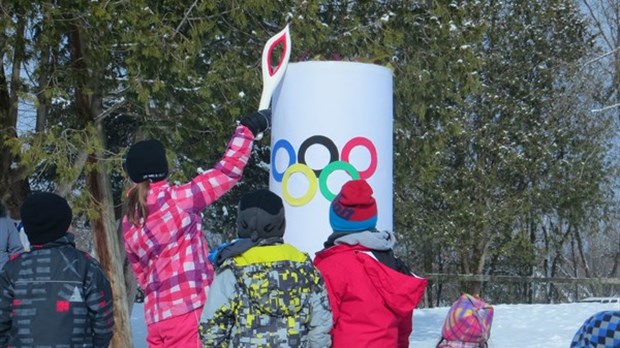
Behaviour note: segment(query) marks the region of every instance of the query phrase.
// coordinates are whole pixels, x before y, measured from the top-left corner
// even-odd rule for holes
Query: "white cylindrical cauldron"
[[[393,218],[393,82],[391,69],[376,65],[351,62],[314,61],[289,64],[281,84],[275,92],[272,102],[273,115],[271,137],[270,190],[278,194],[285,201],[286,219],[285,241],[312,255],[323,248],[323,243],[332,232],[329,222],[329,208],[331,202],[344,183],[352,178],[366,179],[373,189],[378,209],[378,230],[392,230]]]

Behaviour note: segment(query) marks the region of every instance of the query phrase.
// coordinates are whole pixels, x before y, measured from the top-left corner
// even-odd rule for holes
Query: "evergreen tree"
[[[250,0],[242,2],[206,1],[120,1],[116,2],[14,1],[2,5],[2,50],[4,67],[0,82],[0,198],[8,200],[14,212],[31,188],[56,191],[69,197],[77,216],[88,220],[96,253],[113,277],[124,274],[126,279],[115,278],[116,290],[131,300],[132,275],[118,259],[124,254],[118,228],[124,194],[129,184],[122,169],[122,158],[128,145],[144,138],[159,138],[167,146],[173,182],[186,180],[219,161],[237,119],[256,110],[261,92],[260,60],[267,39],[290,23],[293,43],[291,62],[317,59],[355,61],[389,66],[394,72],[394,225],[402,247],[399,251],[419,274],[438,272],[561,275],[563,257],[579,240],[587,237],[611,199],[604,190],[611,185],[608,152],[610,128],[607,117],[591,117],[591,105],[608,105],[611,98],[598,83],[600,79],[579,68],[591,56],[592,42],[574,0],[529,1],[338,1]],[[206,227],[222,239],[233,237],[236,204],[242,192],[268,184],[269,138],[258,143],[240,185],[206,211]],[[26,130],[17,125],[25,109],[36,110],[36,122]],[[119,346],[128,346],[128,332],[119,332]],[[128,320],[117,317],[122,329]]]

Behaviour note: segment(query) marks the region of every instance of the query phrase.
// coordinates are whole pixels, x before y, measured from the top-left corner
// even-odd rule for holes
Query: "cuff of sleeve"
[[[245,138],[248,139],[253,140],[256,138],[255,137],[251,130],[247,127],[243,125],[239,124],[236,129],[235,131],[235,135],[241,135]]]

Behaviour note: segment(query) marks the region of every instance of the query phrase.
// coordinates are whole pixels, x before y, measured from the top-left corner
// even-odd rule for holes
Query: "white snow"
[[[603,310],[620,310],[620,303],[574,303],[572,304],[555,304],[551,305],[537,304],[530,305],[524,304],[509,305],[505,304],[494,305],[494,317],[489,344],[489,348],[569,348],[573,335],[590,315]],[[414,327],[410,347],[415,348],[434,348],[441,336],[441,330],[448,307],[418,309],[414,310]],[[131,318],[132,329],[135,348],[146,348],[146,329],[143,310],[143,304],[136,303]]]
[[[537,304],[529,305],[525,304],[511,305],[502,304],[494,305],[494,317],[491,332],[489,348],[568,348],[575,333],[589,316],[597,312],[605,310],[620,310],[620,303],[574,303],[572,304],[557,304],[551,305]],[[435,347],[441,336],[441,328],[449,307],[414,310],[414,328],[410,347],[429,348]]]

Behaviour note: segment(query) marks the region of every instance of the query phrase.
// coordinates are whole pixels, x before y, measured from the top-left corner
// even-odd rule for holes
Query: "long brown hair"
[[[146,180],[142,182],[137,184],[129,191],[127,195],[128,199],[126,216],[129,222],[133,225],[137,227],[141,227],[143,222],[145,221],[148,215],[148,207],[147,209],[146,199],[150,185],[150,180]]]

